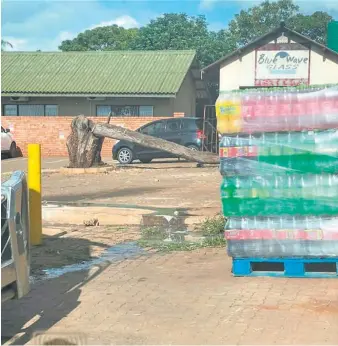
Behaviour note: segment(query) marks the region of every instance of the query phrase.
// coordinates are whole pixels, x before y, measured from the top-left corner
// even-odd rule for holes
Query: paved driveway
[[[29,295],[21,301],[8,302],[2,306],[2,336],[17,336],[16,344],[27,342],[35,330],[47,330],[55,334],[82,333],[89,344],[270,344],[338,344],[338,280],[330,279],[239,278],[235,278],[230,275],[231,262],[223,249],[205,249],[193,252],[182,252],[131,259],[114,264],[104,264],[87,272],[77,272],[37,284]]]

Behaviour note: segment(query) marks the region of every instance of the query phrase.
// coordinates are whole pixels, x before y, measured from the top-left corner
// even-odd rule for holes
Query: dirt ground
[[[116,206],[140,208],[138,213],[142,213],[142,207],[151,208],[151,211],[160,211],[165,213],[170,209],[183,209],[186,213],[202,215],[202,218],[212,216],[220,211],[219,185],[221,177],[216,166],[208,166],[204,168],[197,168],[195,163],[175,160],[171,161],[162,161],[149,164],[135,164],[125,167],[118,167],[113,171],[100,174],[90,174],[72,175],[61,173],[42,173],[42,198],[45,203],[56,203],[60,205],[75,203],[85,208],[87,204],[102,206]],[[43,234],[43,246],[32,247],[31,258],[31,265],[32,273],[38,275],[43,269],[59,267],[87,260],[100,256],[104,250],[116,244],[131,240],[137,240],[140,236],[139,225],[124,225],[124,215],[120,217],[121,225],[115,226],[83,227],[82,217],[78,218],[74,214],[74,219],[78,225],[57,224],[44,223]],[[6,173],[2,175],[2,180],[7,180],[9,175]],[[88,220],[93,216],[88,215]],[[104,209],[104,213],[110,212]]]
[[[101,174],[69,175],[56,173],[43,175],[42,185],[43,193],[43,200],[47,202],[56,202],[60,203],[75,202],[103,203],[132,205],[165,208],[190,208],[201,207],[205,208],[214,207],[220,208],[220,198],[219,189],[221,178],[217,166],[210,166],[203,168],[197,168],[195,163],[173,161],[171,162],[164,161],[150,164],[133,164],[124,168],[120,167],[113,171]]]

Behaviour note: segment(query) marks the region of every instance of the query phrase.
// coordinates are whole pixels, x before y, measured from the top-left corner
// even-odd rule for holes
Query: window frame
[[[106,115],[98,115],[98,108],[101,107],[109,107],[111,112],[113,113],[114,108],[120,108],[135,107],[137,111],[137,115],[124,115],[120,114],[116,115],[113,114],[112,116],[118,118],[145,117],[154,117],[154,106],[152,105],[112,105],[106,104],[108,105],[102,104],[97,104],[96,107],[95,116],[97,117],[101,117],[108,116],[108,114]],[[152,114],[146,115],[141,115],[141,107],[148,107],[152,109]]]
[[[146,129],[153,126],[154,127],[156,127],[156,125],[161,124],[161,131],[154,132],[156,136],[156,133],[162,133],[166,132],[166,125],[165,121],[161,120],[159,120],[147,124],[143,126],[139,129],[139,132],[146,135],[154,136],[154,134],[144,133],[144,129]]]
[[[24,103],[22,104],[3,104],[3,109],[2,115],[5,116],[11,117],[20,116],[19,113],[19,107],[23,105],[28,106],[43,106],[43,115],[36,115],[38,116],[30,115],[21,115],[24,116],[38,117],[41,116],[52,117],[59,116],[59,105],[55,104],[28,104]],[[15,106],[16,108],[16,115],[7,115],[5,112],[6,105],[7,106]],[[57,110],[57,114],[55,115],[46,115],[46,107],[49,106],[55,106]]]

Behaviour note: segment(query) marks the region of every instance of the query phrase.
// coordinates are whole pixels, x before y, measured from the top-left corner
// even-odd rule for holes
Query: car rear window
[[[202,130],[203,128],[203,123],[202,119],[182,119],[182,129],[187,130]]]

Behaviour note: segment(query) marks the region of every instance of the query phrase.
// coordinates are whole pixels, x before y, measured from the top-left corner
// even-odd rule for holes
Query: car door
[[[165,122],[161,120],[159,121],[153,122],[147,125],[146,125],[139,130],[140,133],[151,136],[159,138],[162,138],[165,130]],[[137,157],[140,158],[157,158],[162,157],[162,151],[157,149],[146,147],[139,145],[137,145],[134,150]]]
[[[2,126],[1,128],[1,150],[2,152],[7,151],[9,151],[11,143],[10,137],[7,134],[4,128]]]

